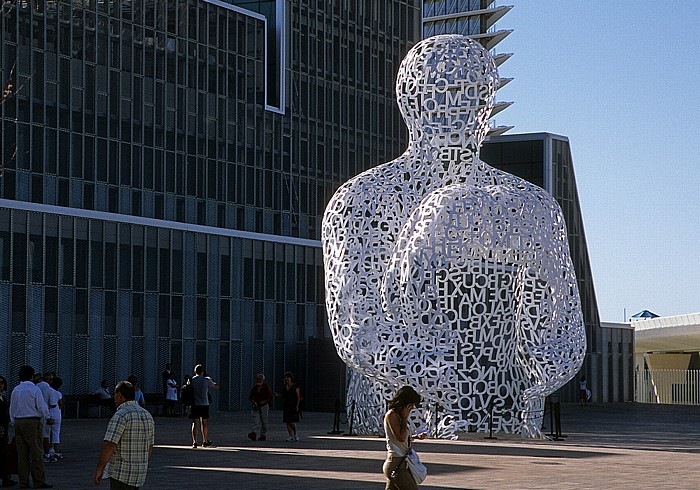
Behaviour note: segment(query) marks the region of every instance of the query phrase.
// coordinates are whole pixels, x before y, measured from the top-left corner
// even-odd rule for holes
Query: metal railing
[[[636,372],[635,387],[635,401],[642,403],[677,404],[688,405],[700,405],[700,370],[640,370]]]

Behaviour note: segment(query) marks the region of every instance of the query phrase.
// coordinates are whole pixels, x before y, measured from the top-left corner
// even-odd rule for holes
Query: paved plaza
[[[566,405],[562,406],[562,433],[568,437],[561,441],[536,441],[501,435],[496,440],[486,440],[483,434],[465,434],[456,441],[428,440],[414,443],[430,472],[423,489],[611,489],[700,489],[700,407],[627,404]],[[281,411],[272,411],[271,429],[266,442],[253,442],[248,439],[249,417],[247,413],[214,413],[211,419],[210,439],[214,442],[214,447],[191,449],[188,419],[156,417],[156,443],[144,489],[380,489],[384,487],[381,467],[385,452],[383,439],[375,437],[328,436],[333,424],[333,414],[306,413],[300,425],[301,441],[294,443],[283,442],[287,435],[281,420]],[[64,461],[47,465],[47,481],[59,489],[82,489],[95,488],[91,482],[107,420],[103,419],[64,420],[62,433]],[[108,489],[108,481],[98,487]]]

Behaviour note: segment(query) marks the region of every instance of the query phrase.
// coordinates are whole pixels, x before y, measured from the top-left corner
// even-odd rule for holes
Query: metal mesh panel
[[[105,336],[103,339],[103,359],[101,373],[101,379],[105,379],[112,386],[117,385],[115,384],[123,378],[117,379],[117,370],[116,366],[124,363],[117,363],[117,340],[115,336]]]
[[[160,369],[161,366],[164,369],[166,363],[172,362],[172,358],[170,356],[170,347],[171,341],[168,339],[157,339],[157,365]],[[173,363],[178,365],[179,363]]]
[[[265,362],[264,347],[265,345],[263,341],[254,341],[252,347],[252,357],[250,367],[251,371],[245,374],[249,374],[249,377],[251,380],[254,373],[263,372],[265,367]],[[243,371],[247,371],[245,367]]]
[[[9,370],[10,366],[16,366],[16,364],[10,362],[10,319],[10,290],[11,286],[8,284],[0,284],[0,368],[3,373],[7,373],[8,383],[12,373]]]
[[[219,343],[219,367],[218,372],[219,380],[231,380],[230,365],[230,343]],[[228,382],[222,382],[219,394],[219,410],[229,410],[230,402],[230,392],[232,383]]]
[[[94,290],[90,292],[89,313],[89,328],[88,332],[90,336],[90,367],[88,375],[88,384],[90,391],[95,390],[99,385],[102,379],[107,379],[111,383],[114,378],[107,378],[103,376],[103,369],[106,369],[109,365],[105,358],[103,337],[104,325],[104,292],[100,290]],[[113,371],[113,364],[116,360],[112,358],[111,365]]]
[[[73,348],[74,352],[72,365],[73,363],[72,392],[75,393],[86,393],[90,391],[88,385],[88,378],[87,374],[89,369],[88,362],[88,337],[83,335],[79,336],[75,336],[73,342]]]
[[[38,371],[43,371],[52,368],[43,363],[42,348],[43,346],[41,341],[43,333],[43,294],[42,287],[31,285],[27,288],[28,297],[27,328],[27,333],[30,340],[28,346],[27,359],[29,364],[33,366]]]
[[[296,343],[295,347],[294,374],[297,381],[304,385],[305,385],[308,377],[306,372],[307,366],[307,343],[301,341]]]
[[[267,377],[272,379],[269,384],[274,388],[278,385],[283,373],[287,370],[286,363],[286,345],[284,341],[277,341],[274,345],[274,364],[273,371],[267,374]],[[273,407],[277,408],[281,408],[281,404],[278,406],[274,404],[278,402],[273,399]]]
[[[27,337],[25,334],[11,333],[10,364],[10,368],[11,370],[6,377],[9,385],[13,387],[18,384],[17,375],[17,371],[19,367],[27,363],[26,356],[26,351]]]
[[[170,343],[170,355],[169,359],[172,364],[172,369],[176,374],[178,382],[182,384],[184,380],[184,376],[189,373],[190,366],[185,366],[183,362],[182,345],[182,341],[175,340]]]
[[[58,351],[59,343],[58,335],[52,334],[46,334],[43,338],[43,346],[42,365],[44,370],[55,371],[58,373],[58,377],[63,375],[60,371]]]
[[[117,375],[120,380],[127,378],[129,374],[133,373],[139,376],[141,363],[138,363],[138,373],[135,372],[137,369],[134,363],[134,356],[132,350],[134,341],[131,337],[131,326],[130,322],[131,310],[131,296],[129,292],[120,291],[118,294],[117,315],[117,353],[119,361],[117,369]],[[137,359],[142,359],[142,351]]]
[[[188,373],[191,377],[195,364],[195,341],[191,339],[185,339],[182,344],[182,351],[183,373]]]
[[[58,327],[60,335],[67,335],[72,336],[73,332],[74,318],[74,299],[73,288],[69,287],[59,287],[59,322]]]
[[[144,337],[131,337],[131,373],[135,374],[139,378],[139,382],[142,388],[144,388],[144,342]]]
[[[231,402],[230,409],[233,410],[240,410],[242,407],[244,389],[242,389],[241,379],[242,363],[242,343],[239,341],[231,341],[230,362],[231,381],[230,386],[230,394],[229,398]],[[238,379],[233,378],[238,375]]]
[[[197,341],[195,344],[195,363],[200,363],[206,366],[207,360],[207,347],[205,341]]]

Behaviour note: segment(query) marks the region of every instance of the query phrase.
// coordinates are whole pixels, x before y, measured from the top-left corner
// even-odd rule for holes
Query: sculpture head
[[[397,100],[412,139],[427,138],[433,146],[441,142],[453,141],[454,146],[472,136],[479,146],[488,132],[487,122],[492,109],[495,93],[499,85],[499,79],[495,62],[487,50],[478,43],[462,35],[438,35],[419,42],[411,49],[400,65],[396,83]]]

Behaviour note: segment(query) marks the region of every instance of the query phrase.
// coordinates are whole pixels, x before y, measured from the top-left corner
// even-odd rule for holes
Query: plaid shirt
[[[155,426],[154,421],[149,412],[142,408],[134,401],[126,401],[119,406],[109,423],[103,440],[117,444],[109,465],[109,477],[131,486],[140,487],[145,483],[147,473],[149,449],[154,443],[154,432]]]

